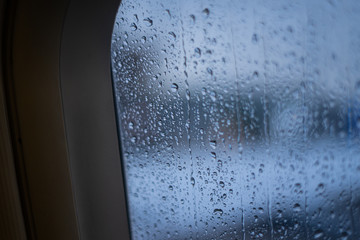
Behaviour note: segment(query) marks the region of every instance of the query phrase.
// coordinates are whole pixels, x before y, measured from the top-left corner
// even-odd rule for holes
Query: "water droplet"
[[[210,96],[211,100],[215,102],[217,98],[217,96],[216,92],[212,91],[210,94]]]
[[[146,43],[146,37],[144,35],[142,38],[141,36],[141,41],[143,44]]]
[[[315,231],[314,235],[314,239],[319,239],[323,237],[324,235],[324,234],[323,230],[319,229]]]
[[[195,180],[192,176],[190,180],[191,181],[191,185],[193,185],[194,187],[195,183]]]
[[[190,90],[188,89],[186,89],[186,98],[189,102],[190,98]]]
[[[194,53],[195,51],[195,56],[199,58],[200,56],[201,58],[201,52],[200,48],[195,48]]]
[[[254,33],[252,36],[252,43],[254,43],[254,44],[258,42],[258,38],[257,34]]]
[[[136,31],[138,27],[137,26],[135,23],[132,23],[130,26],[130,28],[131,30]]]
[[[206,88],[202,88],[201,93],[203,94],[201,95],[206,95],[207,91],[207,89]]]
[[[145,22],[145,23],[147,27],[151,27],[153,24],[153,20],[149,18],[146,18],[142,20]]]
[[[301,207],[300,204],[296,203],[295,203],[293,207],[293,211],[296,212],[300,212],[301,211]]]
[[[253,78],[253,80],[257,81],[259,79],[259,75],[258,71],[254,71],[252,76]]]
[[[170,34],[175,40],[176,38],[176,34],[173,32],[169,32],[169,36]]]
[[[169,17],[171,18],[171,13],[169,9],[166,9],[166,11]]]
[[[176,83],[173,83],[171,86],[171,91],[173,92],[177,92],[179,87],[178,86]]]
[[[207,8],[205,8],[202,12],[205,17],[208,17],[210,13],[209,9]]]
[[[314,190],[316,191],[323,192],[325,188],[325,185],[323,183],[319,183],[316,189]]]
[[[136,21],[137,23],[139,19],[138,18],[137,14],[134,14],[134,17]]]
[[[128,129],[133,129],[134,125],[134,123],[133,122],[129,122],[128,127],[130,128]]]
[[[216,149],[216,146],[217,144],[215,140],[211,140],[210,143],[210,145],[212,149]]]
[[[192,21],[193,24],[195,24],[196,17],[194,16],[196,15],[190,15],[190,17]]]
[[[219,183],[220,187],[224,188],[225,184],[223,181],[220,181]]]
[[[348,240],[349,234],[349,233],[345,231],[341,233],[341,240]]]
[[[221,209],[214,209],[213,214],[222,216],[223,214],[223,210]]]

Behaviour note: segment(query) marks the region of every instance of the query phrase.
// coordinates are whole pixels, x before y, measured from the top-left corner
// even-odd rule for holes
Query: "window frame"
[[[92,1],[77,0],[70,3],[64,24],[62,38],[60,58],[60,74],[61,90],[68,148],[76,206],[81,237],[85,239],[130,239],[130,231],[129,227],[120,148],[115,109],[111,72],[111,38],[116,15],[120,4],[120,0]]]
[[[7,114],[14,158],[12,160],[16,167],[17,187],[20,193],[22,215],[28,239],[131,239],[126,206],[126,196],[123,181],[120,150],[111,77],[110,56],[112,30],[120,0],[97,0],[93,1],[75,0],[57,0],[49,2],[41,0],[32,1],[18,0],[13,2],[4,0],[8,13],[5,17],[4,43],[2,44],[1,61],[5,91]]]

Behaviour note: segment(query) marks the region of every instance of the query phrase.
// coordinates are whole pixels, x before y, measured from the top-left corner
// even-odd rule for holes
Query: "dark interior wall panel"
[[[7,119],[7,112],[5,106],[4,91],[1,78],[0,89],[0,197],[0,239],[26,239],[25,228],[24,224],[18,187],[16,176],[15,168],[10,136],[9,127]]]
[[[26,235],[24,221],[22,213],[20,198],[16,176],[14,160],[12,148],[6,103],[5,96],[4,83],[3,58],[1,56],[0,60],[0,239],[17,240],[26,240]],[[6,14],[6,2],[2,0],[0,2],[0,26],[0,46],[3,46],[3,41],[6,37],[4,35],[6,20],[5,18]],[[4,55],[3,48],[0,48],[0,56]]]
[[[23,177],[28,193],[26,201],[28,201],[31,215],[27,220],[33,221],[32,226],[36,239],[78,239],[78,234],[68,161],[64,123],[63,120],[59,78],[59,58],[62,27],[68,3],[68,0],[52,1],[24,1],[18,0],[17,4],[13,31],[11,53],[10,70],[12,74],[9,80],[11,87],[11,99],[13,103],[13,120],[16,120],[15,128],[17,151],[21,151],[18,161],[22,162],[25,177]]]

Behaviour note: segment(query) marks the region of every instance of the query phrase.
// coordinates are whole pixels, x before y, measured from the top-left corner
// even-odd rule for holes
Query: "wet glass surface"
[[[360,13],[360,2],[355,0],[343,1],[286,1],[192,1],[188,0],[170,1],[123,0],[118,11],[112,39],[112,69],[128,196],[131,231],[134,239],[360,239]]]

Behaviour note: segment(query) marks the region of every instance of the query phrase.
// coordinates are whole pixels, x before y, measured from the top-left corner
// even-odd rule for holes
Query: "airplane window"
[[[360,2],[355,0],[343,1],[282,0],[278,1],[191,0],[163,1],[123,0],[118,11],[112,37],[112,70],[129,210],[132,239],[360,239],[360,9]]]

